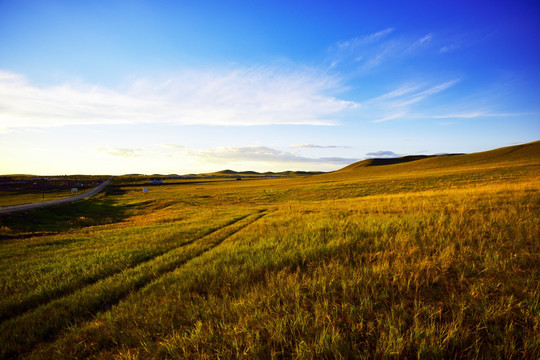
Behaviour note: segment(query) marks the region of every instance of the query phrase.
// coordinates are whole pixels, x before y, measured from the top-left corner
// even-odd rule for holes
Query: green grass
[[[117,185],[102,195],[76,203],[1,218],[0,263],[0,358],[63,358],[128,359],[135,358],[236,358],[259,359],[286,358],[427,358],[536,359],[540,357],[540,245],[539,142],[524,146],[477,154],[423,159],[386,166],[354,166],[335,173],[302,178],[241,181],[207,181],[157,186],[144,195],[138,187]]]
[[[0,207],[14,205],[35,203],[60,199],[82,194],[91,189],[89,187],[97,186],[99,180],[104,180],[105,176],[84,176],[80,175],[56,177],[46,180],[46,179],[28,175],[0,175]],[[78,192],[74,194],[71,192],[71,188],[79,188]]]
[[[2,191],[0,198],[0,206],[8,206],[22,204],[27,204],[60,199],[69,197],[73,195],[80,195],[86,191],[80,191],[74,194],[72,194],[71,190],[31,190],[29,191]]]
[[[17,212],[0,216],[0,240],[5,239],[23,239],[38,235],[54,234],[73,229],[105,224],[118,223],[135,213],[139,213],[144,207],[139,203],[128,203],[124,201],[119,201],[119,196],[127,192],[116,186],[109,186],[104,192],[87,201],[82,201],[21,212]]]

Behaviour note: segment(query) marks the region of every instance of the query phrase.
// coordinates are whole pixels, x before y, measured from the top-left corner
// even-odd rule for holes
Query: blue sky
[[[295,170],[335,170],[367,157],[480,151],[540,139],[540,6],[534,1],[384,1],[374,2],[324,1],[0,1],[0,173],[66,174],[195,173],[226,169],[268,171]]]

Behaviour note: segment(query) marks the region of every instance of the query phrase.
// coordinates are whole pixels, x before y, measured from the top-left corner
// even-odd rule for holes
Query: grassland
[[[66,176],[50,178],[45,177],[37,178],[33,176],[23,175],[6,175],[0,177],[0,207],[23,204],[36,203],[46,201],[55,200],[72,196],[71,188],[78,188],[77,195],[79,195],[98,185],[100,180],[108,178],[103,176]]]
[[[35,191],[21,192],[17,191],[5,192],[2,193],[0,199],[0,206],[8,206],[21,204],[25,204],[36,203],[44,201],[56,200],[65,198],[75,195],[69,190],[41,190],[39,191]],[[79,191],[75,194],[79,195],[87,191],[83,190],[84,191]]]
[[[535,143],[478,154],[436,157],[380,166],[362,162],[334,173],[303,178],[239,181],[223,180],[189,182],[151,187],[145,195],[138,186],[126,186],[119,182],[97,197],[63,206],[4,216],[0,220],[0,357],[37,359],[232,358],[261,359],[284,358],[429,358],[536,359],[540,357],[540,143]]]

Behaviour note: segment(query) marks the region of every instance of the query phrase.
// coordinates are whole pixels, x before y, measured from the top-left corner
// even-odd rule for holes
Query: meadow
[[[34,203],[65,198],[73,195],[71,188],[77,188],[76,194],[81,194],[93,187],[99,185],[98,181],[107,179],[107,176],[84,176],[80,175],[72,176],[46,177],[39,177],[24,175],[0,175],[0,207],[14,205]]]
[[[387,165],[362,162],[333,173],[305,177],[246,180],[216,179],[178,182],[150,187],[144,194],[141,184],[131,185],[118,176],[103,194],[76,203],[1,216],[0,228],[0,358],[51,359],[85,358],[98,359],[225,359],[232,358],[261,359],[439,358],[474,359],[540,359],[540,142],[475,154],[431,157]]]

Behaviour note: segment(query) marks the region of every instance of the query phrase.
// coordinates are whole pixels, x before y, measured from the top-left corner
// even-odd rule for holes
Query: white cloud
[[[453,52],[457,50],[465,50],[468,48],[473,47],[487,40],[497,33],[497,30],[489,29],[483,29],[467,32],[460,32],[447,35],[439,44],[442,45],[439,49],[439,53],[443,54]]]
[[[293,153],[281,151],[264,146],[255,146],[253,147],[226,147],[208,150],[200,150],[196,152],[191,152],[190,156],[197,156],[203,158],[207,161],[221,161],[225,160],[230,161],[253,162],[265,162],[288,163],[315,163],[338,164],[349,164],[358,160],[356,159],[333,157],[313,158],[303,157]]]
[[[391,151],[379,151],[375,152],[372,152],[366,153],[366,157],[371,158],[394,158],[399,157],[402,155],[393,152]]]
[[[182,145],[174,144],[163,144],[161,145],[163,148],[170,149],[178,150],[181,149],[185,149],[186,147]]]
[[[100,146],[93,150],[114,157],[122,157],[124,162],[136,160],[139,164],[154,164],[162,162],[166,159],[174,158],[179,168],[183,168],[187,163],[189,168],[210,171],[215,171],[229,168],[260,171],[279,170],[334,170],[359,160],[355,158],[329,157],[321,157],[315,158],[301,156],[292,152],[282,151],[265,146],[223,147],[210,149],[194,148],[182,146],[170,146],[158,145],[153,147],[143,148],[125,148]]]
[[[398,105],[400,107],[405,107],[421,101],[430,96],[436,94],[445,90],[451,87],[457,83],[460,80],[458,79],[450,81],[434,86],[430,87],[424,90],[414,93],[407,97],[403,97],[394,105]]]
[[[495,113],[480,111],[476,111],[472,112],[454,113],[420,116],[424,118],[441,119],[469,119],[483,117],[506,117],[519,116],[528,115],[528,113]]]
[[[372,43],[378,41],[382,39],[393,32],[394,32],[395,28],[389,28],[370,34],[359,37],[353,38],[345,41],[341,41],[336,44],[337,48],[341,50],[352,49],[356,48],[356,47]]]
[[[395,28],[387,28],[387,29],[371,34],[338,42],[329,48],[329,58],[330,68],[334,68],[339,65],[343,67],[352,66],[356,71],[367,72],[376,67],[388,61],[395,60],[399,61],[405,58],[417,55],[428,47],[432,42],[433,34],[429,33],[419,38],[413,38],[409,36],[400,36],[395,33]]]
[[[292,148],[318,148],[322,149],[337,148],[350,148],[350,146],[343,146],[331,145],[325,146],[321,145],[309,144],[296,144],[289,146]]]
[[[112,156],[128,158],[134,158],[143,156],[146,151],[146,149],[139,148],[135,149],[125,148],[117,148],[119,147],[110,148],[101,146],[95,149],[97,150],[97,151],[106,153],[107,154]]]
[[[444,46],[439,49],[439,52],[442,54],[446,53],[451,52],[459,48],[459,46],[453,44],[451,45]]]
[[[371,122],[376,123],[385,122],[391,120],[397,119],[402,117],[406,115],[406,112],[401,112],[389,115],[388,115],[382,118],[374,120]]]
[[[337,78],[314,69],[304,68],[252,67],[248,68],[213,70],[208,71],[190,70],[163,80],[141,79],[135,81],[125,89],[110,89],[94,85],[80,84],[65,84],[42,87],[31,84],[23,75],[0,71],[0,128],[65,126],[70,125],[157,123],[211,125],[254,125],[287,124],[334,125],[340,112],[355,107],[355,102],[342,100],[334,96],[343,88]]]
[[[377,44],[394,32],[395,28],[388,28],[383,30],[370,34],[338,42],[329,48],[329,59],[330,64],[329,68],[336,68],[338,65],[350,63],[357,64],[365,62],[365,64],[373,63],[377,62],[377,58],[382,56],[379,50],[378,55],[372,56],[373,48],[377,48]]]
[[[398,88],[368,101],[368,103],[373,103],[380,102],[384,100],[391,99],[403,96],[407,94],[415,91],[419,89],[421,85],[417,84],[412,84],[414,85],[408,84],[410,85],[405,85]]]
[[[416,42],[419,44],[423,44],[427,42],[431,41],[432,37],[433,37],[431,33],[429,34],[428,34],[421,38]]]
[[[408,118],[415,117],[413,114],[416,104],[428,99],[430,97],[446,90],[458,83],[460,79],[453,80],[444,82],[439,84],[429,85],[419,83],[415,84],[411,83],[399,87],[386,93],[366,101],[361,104],[364,111],[364,116],[371,117],[373,123],[378,123],[400,118]]]

